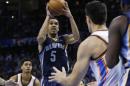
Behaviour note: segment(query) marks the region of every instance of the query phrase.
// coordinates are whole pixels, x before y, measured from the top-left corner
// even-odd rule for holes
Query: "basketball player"
[[[124,66],[126,69],[125,75],[124,76],[121,82],[120,81],[120,85],[125,86],[130,86],[130,70],[129,72],[130,68],[130,0],[121,0],[121,6],[123,13],[123,14],[113,19],[113,21],[111,23],[109,29],[110,27],[109,34],[109,43],[110,41],[108,48],[107,55],[106,53],[106,58],[107,64],[109,68],[113,68],[117,63],[119,59],[119,55],[121,56],[124,62]]]
[[[40,86],[40,81],[35,77],[31,74],[32,68],[32,63],[30,59],[26,58],[22,60],[21,63],[21,67],[22,73],[20,73],[11,77],[10,80],[12,80],[18,83],[19,85],[20,86]]]
[[[63,68],[61,67],[65,67],[65,70],[68,71],[67,51],[66,53],[67,46],[68,44],[72,44],[78,41],[79,39],[80,38],[78,29],[73,17],[68,6],[68,5],[66,1],[65,9],[62,10],[58,12],[57,13],[56,15],[60,14],[59,13],[66,16],[68,19],[69,17],[70,25],[71,23],[72,34],[68,34],[60,36],[58,35],[59,27],[59,21],[55,18],[50,18],[55,14],[51,15],[47,8],[47,15],[45,20],[41,28],[37,38],[38,40],[38,46],[40,62],[41,62],[42,76],[43,77],[41,81],[41,86],[61,86],[60,84],[53,82],[49,82],[48,79],[48,75],[49,77],[52,71],[53,73],[53,69],[52,67],[54,66],[58,68],[60,70]]]
[[[19,86],[17,83],[11,80],[7,80],[7,81],[0,77],[0,86]]]
[[[108,39],[108,33],[106,25],[107,15],[107,9],[105,4],[99,1],[90,1],[86,6],[86,19],[88,26],[89,31],[92,33],[92,34],[81,43],[78,49],[77,58],[77,60],[75,64],[71,74],[67,76],[66,75],[64,67],[62,68],[62,72],[60,71],[55,67],[53,67],[53,68],[55,72],[51,73],[51,75],[49,78],[50,80],[48,81],[55,81],[62,84],[64,86],[77,86],[84,77],[86,73],[89,66],[89,64],[95,76],[98,86],[117,86],[118,82],[118,76],[119,78],[118,71],[115,71],[118,66],[118,65],[112,69],[108,69],[105,62],[105,53],[107,49]]]

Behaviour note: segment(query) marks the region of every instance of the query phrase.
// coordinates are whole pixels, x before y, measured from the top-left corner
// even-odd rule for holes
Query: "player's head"
[[[130,0],[121,0],[121,7],[122,11],[128,11],[126,10],[130,9]]]
[[[56,35],[58,33],[59,29],[59,22],[56,18],[52,18],[50,19],[49,19],[48,32],[49,35]]]
[[[22,58],[20,65],[21,65],[21,69],[23,73],[31,73],[32,69],[32,62],[30,58],[24,58],[23,60]]]
[[[105,4],[99,1],[92,1],[87,3],[85,8],[86,16],[86,21],[88,25],[89,31],[91,32],[93,24],[94,25],[102,25],[106,23],[107,17],[107,8]]]

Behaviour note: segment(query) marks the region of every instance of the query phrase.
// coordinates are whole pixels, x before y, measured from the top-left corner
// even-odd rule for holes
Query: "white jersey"
[[[121,58],[119,62],[114,68],[110,69],[108,68],[105,62],[105,56],[106,50],[100,55],[99,56],[96,60],[91,60],[90,62],[90,66],[95,76],[96,80],[98,84],[98,86],[117,86],[118,84],[118,82],[121,76],[122,76],[121,73],[121,62],[122,64],[121,60],[122,62]],[[91,36],[95,36],[104,41],[104,44],[105,42],[107,47],[108,39],[108,31],[97,31],[93,33],[92,32]]]
[[[35,80],[36,79],[33,75],[28,85],[26,86],[34,86]],[[21,73],[18,74],[18,78],[17,83],[20,85],[18,86],[23,86],[21,80]]]

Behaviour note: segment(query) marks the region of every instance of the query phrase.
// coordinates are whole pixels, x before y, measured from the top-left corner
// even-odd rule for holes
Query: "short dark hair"
[[[95,1],[92,1],[86,4],[86,8],[85,9],[86,15],[90,17],[93,22],[93,23],[98,24],[100,25],[105,23],[107,19],[107,9],[106,5],[102,2],[94,0]]]
[[[31,58],[27,57],[29,58],[23,58],[20,62],[20,66],[21,66],[25,63],[23,62],[30,61],[32,64],[32,62]]]
[[[54,19],[59,20],[55,17],[50,17],[50,19]]]
[[[50,17],[50,19],[48,20],[54,19],[58,21],[58,24],[59,22],[58,18],[54,17]]]

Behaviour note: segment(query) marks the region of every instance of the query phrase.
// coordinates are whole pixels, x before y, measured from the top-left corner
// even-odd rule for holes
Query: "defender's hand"
[[[63,82],[66,77],[66,72],[64,67],[62,67],[62,71],[59,70],[55,67],[53,67],[53,68],[55,72],[51,73],[51,76],[49,78],[49,82],[53,82],[53,81],[58,83],[63,84]]]
[[[6,82],[5,80],[5,86],[19,86],[17,83],[11,80],[7,80]]]

